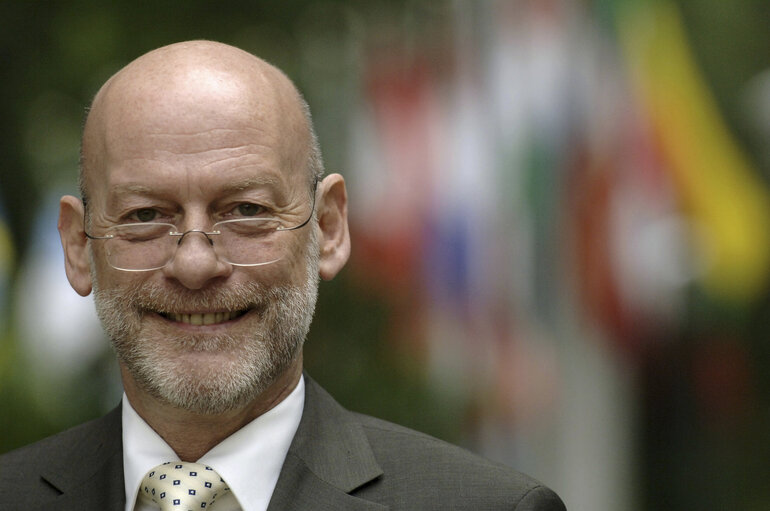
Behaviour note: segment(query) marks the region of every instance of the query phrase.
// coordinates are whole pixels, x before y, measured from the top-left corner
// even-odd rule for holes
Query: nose
[[[175,279],[185,287],[195,290],[203,288],[211,280],[228,276],[232,271],[232,265],[221,260],[215,251],[211,241],[205,233],[198,231],[190,231],[181,238],[172,259],[163,269],[165,276]]]

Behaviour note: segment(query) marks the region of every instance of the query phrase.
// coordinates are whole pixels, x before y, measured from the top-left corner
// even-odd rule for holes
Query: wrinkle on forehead
[[[224,44],[205,41],[193,41],[164,47],[142,56],[121,70],[104,85],[95,98],[85,127],[83,141],[83,167],[88,188],[103,175],[109,156],[117,151],[129,151],[138,139],[149,136],[179,140],[214,135],[226,148],[228,132],[253,132],[255,144],[267,143],[280,152],[288,167],[305,169],[310,144],[310,131],[299,94],[289,79],[279,70],[251,54]]]

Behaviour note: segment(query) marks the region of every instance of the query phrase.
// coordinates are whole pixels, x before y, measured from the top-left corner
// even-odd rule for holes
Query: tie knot
[[[145,503],[153,502],[163,511],[199,511],[203,509],[209,509],[218,497],[229,491],[226,483],[212,468],[200,463],[181,462],[167,462],[152,469],[146,474],[140,485],[139,496]]]

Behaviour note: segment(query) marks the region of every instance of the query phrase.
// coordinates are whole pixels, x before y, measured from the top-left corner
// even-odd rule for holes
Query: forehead
[[[208,188],[230,181],[242,181],[258,177],[264,181],[292,187],[306,179],[308,138],[300,108],[290,91],[282,90],[260,76],[252,76],[250,80],[226,70],[188,66],[169,74],[140,70],[127,77],[120,76],[108,83],[98,97],[84,136],[84,160],[88,160],[91,195],[103,194],[118,184],[145,186],[157,181],[174,180],[191,187]]]
[[[249,188],[267,188],[286,193],[303,185],[305,175],[282,149],[281,141],[272,131],[252,128],[215,126],[198,131],[136,133],[107,148],[101,175],[102,187],[96,187],[111,197],[119,190],[137,191],[144,188],[163,195],[202,196]]]

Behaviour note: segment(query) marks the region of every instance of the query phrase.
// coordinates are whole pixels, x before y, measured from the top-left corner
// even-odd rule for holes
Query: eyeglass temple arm
[[[86,230],[87,216],[87,199],[84,197],[82,197],[81,200],[83,204],[83,211],[84,209],[83,220],[84,232],[85,236],[89,239],[110,239],[115,237],[111,235],[103,236],[96,236],[92,235]]]
[[[292,227],[286,228],[281,228],[275,229],[281,231],[290,231],[302,228],[309,223],[312,218],[315,209],[316,199],[317,186],[319,179],[317,175],[314,180],[311,210],[309,216],[300,224]]]

